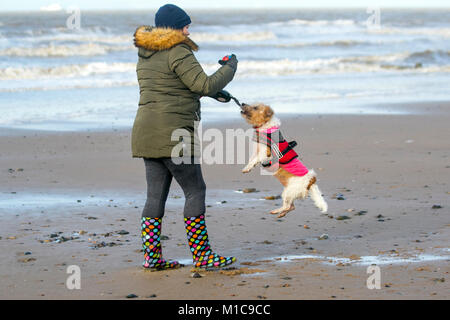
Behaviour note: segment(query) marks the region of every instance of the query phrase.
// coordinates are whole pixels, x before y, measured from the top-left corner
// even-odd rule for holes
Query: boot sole
[[[144,271],[151,272],[156,272],[172,270],[179,269],[186,266],[183,264],[179,264],[171,268],[158,268],[152,267],[154,268],[149,268],[143,267]]]
[[[233,270],[237,268],[235,266],[229,267],[232,265],[237,261],[236,257],[232,262],[224,266],[220,266],[214,267],[216,266],[202,267],[193,267],[192,271],[193,270],[198,271],[214,271],[229,270],[227,269]]]

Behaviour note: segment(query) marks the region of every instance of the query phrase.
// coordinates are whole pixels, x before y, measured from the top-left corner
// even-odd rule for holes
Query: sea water
[[[192,21],[190,29],[191,37],[200,47],[196,55],[206,73],[211,74],[220,66],[216,61],[233,52],[239,59],[238,69],[234,79],[226,88],[243,103],[263,102],[272,106],[277,113],[320,114],[381,114],[406,112],[385,107],[386,103],[449,100],[448,84],[450,80],[450,9],[429,10],[383,9],[379,10],[380,24],[374,26],[367,23],[370,17],[365,8],[348,10],[318,9],[230,11],[189,10]],[[80,28],[71,28],[67,23],[70,14],[63,10],[55,12],[18,12],[0,13],[0,126],[63,131],[131,128],[138,107],[139,91],[136,76],[137,51],[133,44],[133,33],[139,25],[153,25],[155,11],[81,11],[79,16]],[[229,118],[239,120],[239,108],[232,102],[223,104],[205,96],[202,100],[202,121],[211,121]]]

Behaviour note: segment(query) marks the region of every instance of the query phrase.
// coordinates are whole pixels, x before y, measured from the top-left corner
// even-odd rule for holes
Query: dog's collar
[[[256,127],[254,126],[253,128],[258,131],[268,133],[272,133],[278,130],[279,130],[279,126],[274,126],[264,129],[261,130],[260,127]]]

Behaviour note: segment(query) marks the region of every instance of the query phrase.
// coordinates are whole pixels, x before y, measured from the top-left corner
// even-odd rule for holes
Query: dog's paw
[[[242,169],[242,173],[248,173],[252,170],[251,169],[246,167]]]
[[[277,218],[281,218],[286,216],[286,214],[290,211],[284,211],[280,213],[277,217]]]

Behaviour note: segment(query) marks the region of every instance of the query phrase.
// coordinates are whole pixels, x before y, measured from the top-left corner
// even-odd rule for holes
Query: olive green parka
[[[136,69],[140,92],[139,106],[132,130],[132,156],[140,158],[156,158],[178,156],[185,156],[187,152],[179,151],[180,141],[189,143],[193,152],[193,145],[196,140],[198,122],[201,118],[200,105],[200,97],[205,96],[211,96],[224,88],[233,78],[236,71],[236,64],[229,63],[221,67],[211,76],[206,75],[193,53],[199,47],[179,30],[142,26],[136,29],[134,36],[134,42],[138,50],[138,60]],[[178,137],[178,129],[189,133],[188,139]]]

